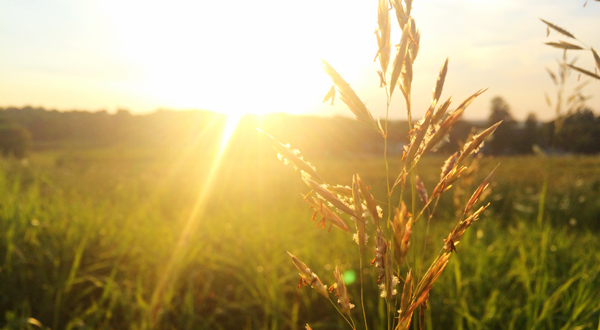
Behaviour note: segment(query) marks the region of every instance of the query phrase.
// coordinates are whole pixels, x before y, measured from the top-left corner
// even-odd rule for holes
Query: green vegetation
[[[249,139],[238,135],[222,163],[204,208],[196,217],[198,227],[178,243],[208,174],[215,154],[205,152],[207,145],[188,146],[184,152],[138,148],[95,149],[68,147],[33,153],[27,165],[11,159],[0,162],[0,233],[0,326],[9,329],[38,328],[32,318],[51,329],[185,329],[301,329],[309,319],[314,330],[343,327],[330,304],[311,291],[296,289],[297,275],[285,250],[301,255],[307,264],[332,271],[337,264],[342,272],[356,270],[356,245],[338,230],[320,230],[310,221],[311,211],[296,195],[306,189],[293,170],[280,164],[265,141],[241,148],[240,141]],[[481,160],[481,173],[489,172],[497,161],[501,162],[490,198],[493,202],[482,221],[464,235],[459,251],[432,291],[427,321],[434,329],[525,328],[597,328],[600,315],[600,242],[597,238],[600,191],[600,159],[579,157],[553,158],[542,224],[537,224],[537,207],[544,177],[538,170],[549,159],[538,157]],[[339,183],[350,177],[349,168],[364,174],[366,182],[381,182],[386,176],[381,158],[364,157],[355,159],[311,156],[323,177]],[[423,178],[438,176],[440,158],[424,158]],[[453,214],[448,219],[434,225],[430,237],[438,237],[453,228]],[[379,315],[383,299],[366,301],[369,315]],[[156,289],[168,268],[175,269],[159,294]],[[346,283],[352,300],[360,296],[356,282]],[[376,297],[378,288],[370,284],[365,287],[365,297]],[[374,283],[377,276],[373,267],[369,267],[365,283]],[[384,200],[386,191],[373,191],[377,200]],[[332,275],[322,274],[325,284],[333,283]],[[371,325],[376,329],[381,319],[373,316]],[[179,245],[184,246],[175,261],[173,255]],[[484,178],[476,177],[470,190]],[[441,248],[442,240],[428,243]],[[398,160],[392,159],[390,167],[398,167]]]
[[[159,112],[145,116],[132,116],[124,110],[115,114],[74,112],[63,114],[32,108],[3,110],[1,120],[19,124],[0,137],[4,154],[17,156],[0,161],[0,328],[11,329],[301,329],[337,329],[349,326],[376,329],[438,329],[600,329],[600,241],[597,237],[600,211],[600,158],[530,156],[518,158],[469,157],[503,120],[504,124],[485,151],[495,155],[526,153],[550,136],[545,148],[596,154],[599,121],[592,112],[579,109],[572,116],[538,129],[534,116],[520,129],[502,98],[493,99],[490,128],[479,134],[460,119],[463,111],[483,90],[478,91],[445,117],[451,100],[438,104],[449,61],[442,66],[429,110],[421,121],[412,123],[411,104],[412,64],[419,50],[420,33],[410,15],[411,1],[392,3],[403,35],[389,71],[391,49],[389,1],[379,1],[377,39],[381,81],[389,110],[394,87],[404,95],[409,120],[407,124],[376,120],[346,81],[324,60],[324,66],[335,85],[325,99],[339,94],[360,122],[347,119],[294,119],[295,129],[283,123],[292,116],[244,117],[226,149],[218,137],[230,123],[224,116],[206,112]],[[327,229],[326,222],[315,223],[317,213],[341,229],[348,227],[317,198],[317,194],[347,214],[356,225],[358,249],[348,233]],[[297,157],[298,153],[265,134],[261,138],[253,128],[257,126],[304,151],[307,158],[320,165],[319,173]],[[311,187],[313,196],[306,195],[306,187],[293,171],[278,164],[268,143],[280,153],[279,157],[304,171],[302,179]],[[462,138],[450,136],[451,143],[432,156],[428,152],[462,127]],[[286,249],[300,273],[301,283],[317,289],[299,292],[294,286],[299,274],[291,266]],[[339,300],[330,305],[319,295],[331,297],[321,280],[335,290]],[[29,141],[31,130],[37,151],[23,161]],[[492,206],[473,207],[479,198],[493,201]],[[480,213],[484,215],[475,228],[465,231]],[[352,185],[352,188],[326,186],[325,182]],[[320,273],[320,280],[296,255]],[[447,150],[461,149],[448,159]],[[402,294],[393,297],[403,281]],[[310,210],[296,192],[302,192]],[[375,243],[367,244],[367,231]],[[352,313],[353,302],[361,309]],[[439,166],[447,159],[441,176]]]

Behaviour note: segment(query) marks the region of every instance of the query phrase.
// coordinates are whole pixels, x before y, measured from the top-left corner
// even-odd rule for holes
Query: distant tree
[[[586,154],[592,154],[600,152],[600,117],[597,117],[591,110],[586,108],[578,111],[565,118],[562,124],[562,128],[556,133],[555,140],[555,147],[562,151],[566,152]]]
[[[0,125],[0,150],[5,157],[12,155],[20,159],[25,157],[31,145],[31,135],[28,130],[19,124],[8,122],[2,122]]]
[[[520,135],[520,139],[518,147],[518,152],[521,154],[531,154],[532,152],[533,145],[538,143],[538,136],[539,132],[538,125],[538,121],[535,113],[530,113],[527,118],[524,125]]]
[[[516,145],[518,140],[515,135],[516,127],[516,122],[513,118],[510,112],[510,108],[503,98],[497,96],[492,99],[491,104],[491,112],[488,121],[489,121],[488,125],[492,125],[502,120],[502,123],[496,130],[491,141],[490,140],[488,149],[491,153],[496,155],[512,153],[516,152]]]

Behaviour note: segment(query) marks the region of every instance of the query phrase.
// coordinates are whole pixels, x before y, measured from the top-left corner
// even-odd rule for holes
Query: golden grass
[[[360,305],[364,328],[368,330],[369,322],[365,310],[363,286],[363,259],[371,259],[368,247],[372,246],[374,253],[372,265],[376,268],[380,293],[386,304],[387,329],[409,329],[411,324],[423,327],[423,317],[431,289],[446,267],[452,253],[457,251],[456,246],[467,229],[490,204],[480,207],[475,211],[471,211],[485,195],[494,169],[457,212],[458,223],[448,236],[423,275],[424,258],[417,261],[417,253],[426,255],[430,220],[435,218],[435,211],[439,200],[471,165],[467,163],[468,158],[479,151],[484,141],[499,126],[499,122],[480,133],[472,136],[459,151],[446,160],[432,194],[428,194],[425,184],[417,174],[420,170],[419,161],[424,154],[435,149],[444,140],[470,103],[485,90],[479,90],[465,100],[451,113],[447,114],[452,98],[438,105],[448,70],[448,58],[443,64],[435,84],[430,107],[420,121],[412,123],[411,104],[412,67],[419,50],[420,34],[414,19],[410,16],[412,1],[392,1],[392,7],[395,12],[402,34],[392,66],[392,71],[388,75],[388,69],[391,44],[390,37],[391,26],[388,0],[379,0],[376,36],[378,48],[376,57],[381,65],[381,86],[385,89],[388,111],[394,90],[397,86],[404,96],[409,122],[409,144],[405,146],[397,178],[391,186],[387,154],[387,117],[383,126],[372,114],[349,84],[327,61],[323,60],[325,72],[331,77],[334,85],[327,93],[323,101],[333,100],[337,92],[356,118],[379,133],[385,146],[384,160],[386,168],[387,203],[375,200],[370,192],[371,187],[356,173],[352,175],[352,183],[350,187],[329,184],[319,175],[314,167],[298,156],[299,152],[294,151],[268,134],[264,134],[285,163],[292,163],[301,174],[301,178],[311,190],[303,198],[313,210],[313,222],[318,214],[323,218],[319,225],[324,228],[326,221],[345,231],[351,232],[342,216],[355,225],[356,233],[352,236],[358,245],[361,290]],[[341,309],[335,307],[351,328],[356,329],[351,310],[352,305],[337,265],[334,272],[336,292]],[[290,254],[293,262],[300,272],[301,283],[309,284],[320,294],[330,299],[321,280],[295,256]],[[427,224],[423,245],[417,244],[413,231],[414,225],[421,218],[426,218]],[[397,297],[399,282],[403,282],[401,298]],[[392,195],[394,188],[400,184],[400,194]],[[413,263],[409,262],[411,249],[414,253]],[[334,211],[343,215],[337,216]]]

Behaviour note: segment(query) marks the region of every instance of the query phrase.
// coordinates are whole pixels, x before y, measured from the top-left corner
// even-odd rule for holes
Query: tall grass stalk
[[[285,164],[292,164],[301,174],[301,178],[310,188],[304,199],[314,211],[313,220],[320,216],[322,226],[336,227],[350,233],[347,221],[353,222],[356,232],[353,237],[358,246],[360,287],[360,300],[364,329],[369,329],[369,317],[366,313],[364,290],[365,281],[363,264],[366,256],[367,247],[372,247],[374,254],[373,263],[381,296],[386,302],[386,319],[387,329],[404,330],[413,325],[414,329],[423,328],[430,290],[447,265],[452,252],[456,252],[459,241],[465,231],[490,204],[476,207],[485,195],[493,172],[482,182],[459,212],[457,226],[449,233],[436,257],[432,259],[424,274],[422,270],[426,262],[429,225],[434,215],[439,198],[452,187],[466,168],[467,157],[478,152],[486,138],[493,133],[500,123],[474,136],[457,152],[446,160],[439,179],[430,195],[418,175],[419,161],[424,154],[434,150],[442,143],[467,107],[483,90],[478,91],[464,101],[451,113],[447,114],[451,99],[439,103],[448,68],[448,59],[442,66],[434,88],[430,107],[420,121],[413,122],[411,98],[411,88],[413,77],[413,65],[419,51],[420,33],[411,14],[412,0],[380,0],[378,4],[377,27],[377,58],[381,68],[378,72],[386,99],[386,116],[384,124],[374,117],[350,85],[328,62],[323,61],[324,69],[334,83],[324,100],[334,99],[337,93],[357,119],[381,135],[383,144],[383,156],[386,178],[387,203],[385,214],[367,185],[358,174],[353,175],[350,186],[330,184],[316,172],[316,168],[302,157],[299,151],[279,142],[267,133],[263,133]],[[388,122],[393,91],[400,91],[404,97],[409,129],[409,144],[404,147],[397,179],[391,184],[388,149]],[[293,260],[300,273],[302,284],[309,285],[322,295],[328,297],[318,276],[292,255]],[[402,34],[391,66],[391,16],[393,12]],[[343,281],[338,280],[330,287],[330,291],[337,290],[338,302],[344,306],[348,298]],[[413,233],[420,218],[427,211],[427,223],[425,233],[420,233],[422,250],[418,252],[417,232]],[[410,200],[408,210],[403,202],[407,176],[409,180]],[[410,247],[413,251],[412,267],[405,261]],[[344,313],[351,317],[351,310],[345,307],[345,312],[337,311],[347,320]],[[401,186],[400,196],[394,195],[394,189]],[[352,329],[356,329],[354,322],[348,322]]]

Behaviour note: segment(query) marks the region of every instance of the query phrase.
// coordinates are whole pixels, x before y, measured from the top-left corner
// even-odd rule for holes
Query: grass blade
[[[569,32],[562,28],[549,22],[544,20],[540,18],[541,21],[548,25],[548,27],[549,27],[566,36],[571,38],[575,39],[575,36]]]
[[[331,78],[340,91],[341,99],[355,115],[358,120],[367,124],[373,128],[379,133],[381,132],[377,123],[372,116],[369,110],[346,81],[341,76],[326,60],[322,60],[323,65],[326,72]]]
[[[448,63],[449,59],[447,57],[446,60],[441,70],[440,71],[436,84],[433,94],[432,104],[433,103],[437,103],[441,95],[447,72],[448,68]]]
[[[404,26],[399,47],[398,46],[398,51],[394,60],[393,64],[393,68],[390,83],[390,96],[393,95],[393,92],[403,67],[406,56],[408,43],[408,39],[410,28],[410,22]]]
[[[596,74],[581,68],[574,66],[570,64],[568,64],[569,67],[579,72],[587,75],[593,78],[600,80],[600,76]]]
[[[600,70],[600,57],[597,53],[592,47],[591,50],[593,54],[598,70]]]
[[[568,50],[566,49],[577,50],[581,50],[585,49],[581,47],[580,46],[569,43],[562,41],[558,42],[550,42],[544,43],[547,45],[558,48]]]

